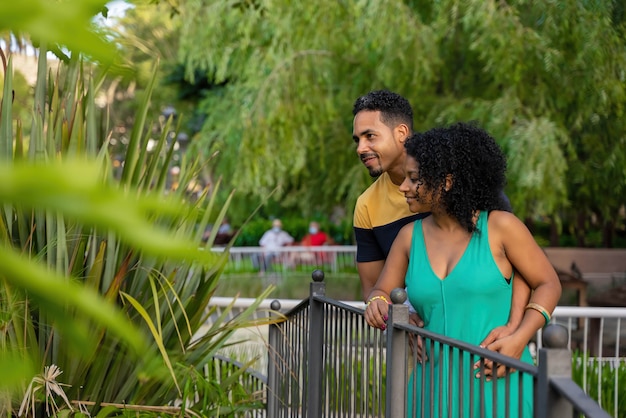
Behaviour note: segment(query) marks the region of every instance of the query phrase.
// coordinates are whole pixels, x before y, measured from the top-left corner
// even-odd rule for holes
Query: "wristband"
[[[368,300],[366,306],[369,306],[372,301],[380,299],[380,300],[384,300],[388,305],[389,303],[388,299],[384,296],[380,295],[372,297]]]
[[[533,309],[539,312],[544,317],[546,326],[549,323],[551,318],[550,315],[546,309],[542,306],[536,303],[530,302],[525,308],[525,310],[529,309]]]

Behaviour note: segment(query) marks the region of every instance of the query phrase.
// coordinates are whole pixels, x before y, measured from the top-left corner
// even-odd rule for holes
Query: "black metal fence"
[[[288,319],[269,328],[269,354],[266,396],[266,410],[259,415],[272,418],[301,417],[504,417],[572,417],[609,418],[609,414],[571,380],[571,353],[566,347],[568,339],[567,329],[558,325],[549,325],[543,332],[543,348],[539,350],[537,366],[412,326],[408,322],[408,308],[402,303],[407,296],[399,289],[394,293],[386,332],[369,327],[364,319],[362,310],[326,297],[322,272],[313,273],[314,282],[310,284],[310,297],[285,314]],[[485,377],[484,366],[490,360],[506,369],[505,376],[490,381]],[[275,301],[271,309],[280,310],[279,302]]]

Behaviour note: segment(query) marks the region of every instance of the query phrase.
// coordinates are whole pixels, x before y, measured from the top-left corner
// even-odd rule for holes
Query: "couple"
[[[405,98],[389,91],[375,91],[357,99],[354,105],[353,139],[357,145],[357,153],[373,177],[379,177],[358,199],[354,217],[354,227],[357,244],[357,265],[367,306],[364,317],[371,326],[385,329],[391,290],[406,286],[409,301],[417,312],[412,321],[431,331],[487,348],[532,363],[527,344],[538,329],[547,324],[561,294],[558,276],[524,224],[511,213],[503,193],[506,163],[503,153],[490,135],[475,125],[462,123],[430,130],[424,133],[412,133],[412,109]],[[434,414],[465,416],[469,413],[468,393],[461,401],[453,386],[452,393],[435,395]],[[524,381],[523,417],[532,415],[532,381]],[[513,379],[508,389],[511,400],[511,417],[516,413],[517,380]],[[507,392],[505,380],[497,379],[499,404],[503,409]],[[431,383],[438,388],[436,372]],[[449,401],[454,411],[446,410]],[[487,386],[484,393],[492,394]]]

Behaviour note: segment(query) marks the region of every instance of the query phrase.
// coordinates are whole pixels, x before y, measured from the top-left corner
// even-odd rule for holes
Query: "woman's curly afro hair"
[[[470,232],[474,232],[476,228],[473,219],[476,211],[509,210],[503,194],[505,182],[506,160],[502,151],[495,141],[489,134],[474,123],[458,123],[445,127],[437,127],[422,133],[415,133],[409,137],[405,143],[407,155],[415,159],[418,164],[420,182],[426,187],[434,191],[435,195],[440,197],[438,205]],[[452,177],[452,186],[447,192],[445,188],[447,175]]]

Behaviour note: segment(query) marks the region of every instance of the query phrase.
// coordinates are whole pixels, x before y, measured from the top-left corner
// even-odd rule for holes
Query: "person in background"
[[[516,272],[520,272],[533,290],[520,324],[513,333],[491,344],[487,348],[532,364],[532,359],[527,344],[540,328],[547,324],[561,294],[561,286],[555,270],[522,221],[505,209],[500,193],[505,183],[506,160],[495,140],[484,130],[473,124],[458,123],[447,127],[435,128],[421,134],[413,134],[406,141],[405,177],[399,188],[410,210],[415,213],[430,212],[430,216],[405,225],[398,233],[379,279],[369,295],[365,315],[366,321],[372,326],[385,330],[391,290],[406,286],[408,298],[422,319],[426,330],[479,346],[489,331],[507,322],[512,308],[513,280]],[[499,417],[509,413],[511,417],[532,417],[533,399],[533,377],[526,374],[522,378],[493,379],[503,374],[504,368],[484,371],[491,378],[478,382],[476,371],[466,366],[473,361],[468,352],[463,352],[462,360],[446,349],[432,351],[432,346],[424,343],[422,360],[411,374],[409,385],[409,416],[416,416],[422,407],[438,416],[466,417],[471,416]],[[414,385],[425,385],[426,394],[414,396]],[[492,405],[493,393],[497,394],[497,412]],[[484,416],[479,406],[484,402]]]
[[[218,229],[218,234],[232,234],[232,228],[229,222],[228,218],[225,217],[222,221]]]
[[[320,229],[320,224],[315,221],[311,221],[309,225],[308,232],[297,245],[304,246],[314,246],[331,245],[334,243],[331,237]],[[290,265],[294,266],[299,264],[322,265],[329,258],[327,253],[318,251],[295,251],[291,254],[290,261]]]
[[[216,235],[212,244],[216,246],[222,246],[228,244],[233,237],[234,233],[229,223],[227,218],[224,218],[221,223],[217,231]],[[207,243],[213,231],[213,225],[209,224],[205,229],[202,238],[202,243]]]
[[[261,274],[265,273],[267,269],[273,262],[282,261],[280,252],[276,250],[282,247],[290,245],[294,242],[294,238],[288,233],[282,229],[282,223],[280,219],[274,219],[272,222],[272,228],[264,233],[259,242],[259,244],[263,249],[259,266]]]
[[[302,239],[299,244],[303,246],[314,246],[327,245],[331,243],[331,238],[324,232],[320,230],[320,226],[318,222],[312,221],[309,225],[308,232]]]
[[[234,233],[232,228],[229,222],[228,218],[225,217],[222,221],[218,229],[214,244],[217,245],[224,245],[228,244],[233,237]]]

